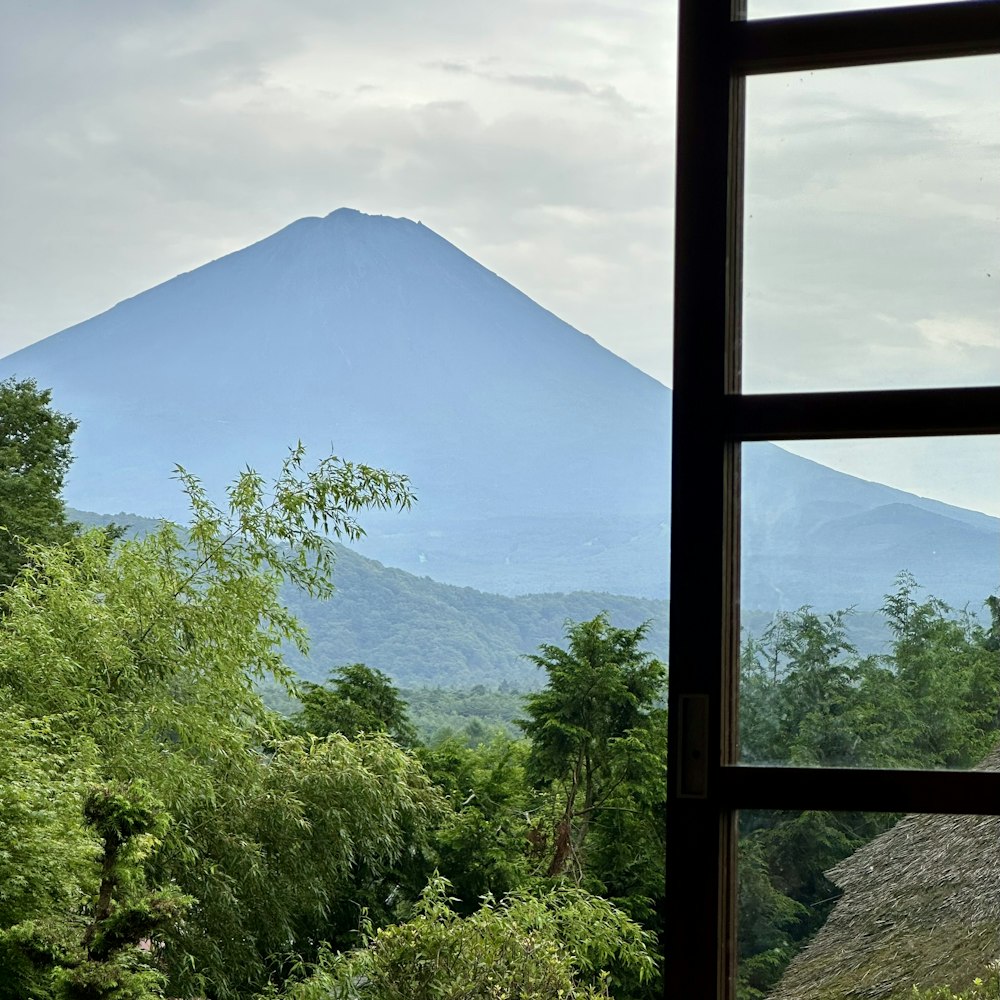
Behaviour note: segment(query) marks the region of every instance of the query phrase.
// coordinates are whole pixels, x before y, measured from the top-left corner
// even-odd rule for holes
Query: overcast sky
[[[422,0],[157,0],[14,0],[0,15],[0,355],[69,326],[161,281],[260,239],[303,215],[323,215],[340,206],[421,220],[544,306],[669,385],[675,3],[661,0]],[[749,391],[1000,382],[1000,59],[981,59],[751,79],[748,106],[745,386]],[[929,495],[1000,514],[1000,444],[971,441],[810,447],[832,465]],[[820,0],[750,0],[752,16],[831,7]]]

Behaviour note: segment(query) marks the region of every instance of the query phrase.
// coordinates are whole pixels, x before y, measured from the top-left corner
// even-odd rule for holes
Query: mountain
[[[790,610],[807,603],[823,611],[855,606],[864,611],[878,608],[900,572],[910,572],[927,591],[958,608],[981,610],[984,597],[997,592],[1000,581],[1000,520],[840,473],[765,443],[746,446],[743,465],[742,600],[744,608]]]
[[[169,477],[175,463],[198,473],[215,493],[246,463],[266,474],[300,437],[315,455],[327,452],[408,473],[420,500],[413,512],[368,516],[362,554],[435,580],[505,594],[590,590],[663,599],[667,590],[670,391],[545,310],[420,223],[340,209],[324,218],[304,218],[251,246],[188,272],[0,361],[0,375],[31,376],[53,389],[57,405],[80,420],[66,500],[80,508],[183,517],[183,496]],[[765,444],[748,446],[745,467],[745,608],[877,606],[897,571],[909,569],[934,592],[953,602],[978,601],[997,586],[1000,522],[843,475]]]
[[[285,659],[306,680],[321,682],[334,667],[360,661],[384,671],[402,686],[463,688],[509,686],[523,691],[536,689],[545,679],[526,657],[544,643],[563,644],[567,621],[582,622],[605,610],[617,627],[630,628],[648,622],[646,649],[666,661],[669,642],[669,604],[664,600],[596,592],[542,593],[510,597],[442,583],[386,566],[338,543],[334,575],[336,590],[328,601],[317,601],[286,585],[281,597],[310,634],[310,652],[306,658],[289,646]],[[882,615],[857,611],[846,619],[847,636],[862,655],[884,652],[891,638]],[[156,530],[160,522],[131,513],[105,515],[70,509],[69,518],[85,528],[117,524],[130,537]],[[773,617],[772,611],[747,611],[741,622],[749,634],[760,636]]]

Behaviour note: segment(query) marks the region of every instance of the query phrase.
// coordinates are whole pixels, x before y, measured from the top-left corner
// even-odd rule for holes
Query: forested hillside
[[[665,660],[668,640],[668,602],[598,593],[541,594],[510,598],[440,583],[385,566],[339,544],[335,546],[335,591],[327,600],[317,601],[292,587],[284,588],[282,596],[310,634],[310,651],[307,657],[289,648],[288,661],[305,680],[319,681],[335,666],[362,661],[387,673],[401,686],[461,687],[511,685],[526,691],[543,683],[536,668],[523,655],[541,644],[560,640],[566,622],[586,620],[605,610],[618,625],[630,628],[649,621],[648,647]],[[133,535],[157,528],[157,522],[134,514],[100,515],[73,510],[70,516],[86,526],[114,523],[129,527]]]
[[[343,547],[337,547],[336,593],[323,605],[305,601],[300,594],[288,593],[289,605],[309,630],[311,644],[309,658],[289,660],[304,677],[315,680],[334,665],[362,660],[387,672],[402,686],[430,685],[467,687],[508,683],[527,690],[542,684],[538,669],[524,657],[525,652],[562,638],[566,621],[586,620],[605,610],[620,627],[633,627],[649,621],[648,647],[665,660],[667,647],[667,602],[596,593],[544,594],[510,598],[433,582],[368,560]]]

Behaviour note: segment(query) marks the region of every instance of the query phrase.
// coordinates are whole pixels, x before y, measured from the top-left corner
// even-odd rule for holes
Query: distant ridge
[[[327,452],[409,473],[420,501],[411,513],[368,517],[363,554],[435,580],[506,594],[590,590],[664,599],[667,592],[670,390],[565,323],[420,223],[340,209],[322,218],[302,218],[271,236],[157,286],[0,361],[0,375],[32,376],[53,389],[56,404],[81,421],[66,499],[77,508],[182,516],[184,499],[169,474],[176,463],[198,473],[215,493],[247,463],[267,474],[298,438],[316,455]],[[1000,538],[997,520],[858,480],[763,444],[749,446],[745,462],[744,607],[876,607],[899,570],[910,570],[932,591],[955,603],[979,601],[997,586]]]
[[[507,597],[440,583],[365,558],[350,548],[337,545],[334,575],[336,591],[328,601],[318,602],[287,586],[281,595],[310,633],[310,656],[305,659],[292,648],[286,649],[287,660],[305,680],[323,681],[335,666],[362,661],[387,673],[400,685],[414,687],[433,686],[470,688],[482,683],[494,687],[504,682],[526,692],[544,685],[544,673],[525,657],[543,643],[562,643],[567,619],[581,622],[607,610],[618,627],[632,627],[648,621],[646,648],[665,661],[668,642],[668,607],[666,601],[588,592],[544,594]],[[139,536],[157,528],[159,522],[133,514],[101,515],[71,509],[70,517],[87,528],[114,522]]]

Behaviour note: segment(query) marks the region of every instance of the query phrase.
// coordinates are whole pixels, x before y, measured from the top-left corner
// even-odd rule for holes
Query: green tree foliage
[[[529,749],[527,742],[498,734],[492,742],[472,748],[456,736],[419,751],[426,772],[445,795],[449,805],[432,837],[439,871],[449,880],[460,902],[456,904],[462,912],[469,912],[486,894],[500,897],[527,884],[538,863],[528,853],[531,831],[530,812],[535,805],[534,796],[525,779],[525,767]]]
[[[289,662],[306,680],[323,682],[329,665],[359,661],[374,664],[391,676],[400,687],[410,689],[428,685],[469,688],[481,683],[493,688],[506,682],[525,690],[538,686],[536,670],[522,655],[546,642],[560,643],[565,620],[584,621],[606,608],[615,624],[628,628],[650,620],[646,644],[661,659],[667,654],[667,601],[591,593],[537,594],[508,597],[445,584],[379,564],[347,548],[337,548],[338,593],[330,603],[318,604],[291,590],[282,596],[310,633],[310,657],[290,656]]]
[[[379,670],[357,663],[332,670],[327,685],[303,684],[300,696],[301,709],[294,720],[295,725],[304,732],[320,736],[339,733],[353,739],[360,733],[387,732],[400,746],[412,746],[417,740],[416,731],[409,719],[406,705],[390,678]]]
[[[314,960],[323,942],[343,946],[357,926],[361,909],[379,907],[379,923],[393,918],[396,905],[407,902],[398,869],[422,860],[441,802],[416,761],[382,734],[353,741],[335,734],[323,740],[288,739],[266,746],[267,756],[257,755],[250,779],[236,775],[231,785],[221,775],[211,798],[200,802],[186,819],[187,840],[171,842],[152,862],[157,881],[173,880],[199,899],[168,961],[181,996],[244,996],[270,977],[281,977],[297,962]],[[387,903],[390,886],[397,886],[397,898]]]
[[[159,835],[168,822],[161,804],[151,800],[140,781],[119,785],[106,785],[92,788],[84,800],[84,819],[100,840],[99,873],[96,896],[81,914],[82,932],[55,964],[53,972],[54,995],[65,1000],[160,1000],[167,981],[156,954],[181,922],[193,899],[169,885],[158,891],[148,890],[144,861],[157,844]]]
[[[430,825],[449,812],[442,802],[432,801],[429,780],[416,762],[408,759],[403,773],[411,792],[419,788],[425,808],[419,813],[405,809],[393,817],[380,817],[377,811],[365,814],[375,825],[363,835],[374,845],[385,830],[395,829],[401,836],[390,852],[360,854],[350,871],[326,874],[327,883],[340,885],[342,891],[325,901],[322,913],[317,913],[316,928],[297,927],[294,939],[318,942],[324,940],[347,947],[356,929],[359,911],[363,908],[380,924],[392,921],[399,909],[416,899],[433,867],[431,840],[436,839]],[[308,739],[325,738],[371,747],[374,733],[382,735],[382,744],[411,747],[417,743],[416,731],[409,721],[406,704],[386,674],[362,664],[354,664],[333,670],[328,686],[305,683],[300,694],[301,709],[291,721],[291,728]],[[373,773],[362,778],[353,807],[358,809],[366,798],[365,780],[384,781],[386,777]],[[315,960],[315,947],[299,948],[299,956]],[[281,866],[273,874],[278,883],[286,877]],[[341,809],[350,811],[352,802],[342,801]],[[345,821],[341,818],[338,832],[342,837]]]
[[[416,733],[417,742],[433,744],[457,738],[470,747],[489,742],[500,732],[515,738],[522,733],[513,720],[523,713],[523,695],[509,684],[502,684],[492,689],[480,684],[467,689],[434,687],[402,689],[399,693]],[[269,709],[289,719],[301,712],[303,702],[283,684],[271,680],[260,682],[258,688],[262,699]]]
[[[0,897],[0,948],[10,949],[19,927],[66,911],[66,902],[93,896],[93,877],[85,873],[95,850],[82,816],[87,782],[125,782],[139,774],[172,821],[144,863],[152,892],[172,886],[196,899],[178,935],[166,942],[160,956],[172,996],[238,996],[263,982],[277,955],[294,950],[301,926],[313,948],[321,941],[331,898],[354,887],[360,861],[372,877],[418,845],[439,800],[414,760],[386,739],[274,742],[272,719],[254,690],[255,678],[288,676],[280,651],[282,643],[305,643],[302,631],[277,597],[280,583],[288,579],[317,594],[328,593],[332,554],[325,535],[358,536],[357,513],[365,507],[407,505],[411,498],[404,478],[328,458],[307,471],[301,449],[295,449],[270,487],[250,469],[230,489],[228,511],[214,506],[193,477],[180,473],[193,507],[193,520],[183,539],[172,525],[110,549],[106,535],[89,533],[58,547],[31,546],[26,570],[1,595],[4,617],[0,633],[0,706],[16,725],[32,764],[0,792],[0,812],[18,826],[14,837],[59,837],[47,863],[41,851],[23,850],[24,876]],[[36,817],[30,807],[47,796],[50,802]],[[28,887],[45,889],[31,905]]]
[[[373,664],[393,678],[394,682],[411,693],[430,685],[470,690],[484,684],[489,691],[537,688],[537,670],[522,654],[545,642],[560,642],[565,620],[586,620],[604,607],[617,624],[628,627],[649,620],[648,648],[665,659],[668,641],[667,601],[598,593],[536,594],[508,597],[445,584],[389,567],[363,556],[350,547],[335,543],[337,591],[331,601],[317,601],[293,587],[283,587],[280,597],[310,634],[309,655],[302,656],[293,648],[285,649],[287,663],[305,680],[323,683],[330,664],[361,662]],[[158,529],[158,523],[129,512],[104,515],[72,510],[72,518],[87,526],[128,525],[130,533],[148,533]],[[446,725],[461,731],[466,722],[444,719],[431,728],[417,725],[424,740]],[[488,731],[494,711],[487,697],[482,708],[471,713],[480,716]],[[408,698],[415,725],[421,714],[418,698]],[[465,714],[465,706],[456,706],[457,714]]]
[[[998,1000],[1000,996],[1000,971],[994,962],[990,967],[984,970],[982,975],[976,978],[967,990],[953,991],[949,986],[938,986],[922,989],[920,985],[914,985],[911,991],[892,1000]]]
[[[97,776],[97,759],[86,741],[67,739],[60,719],[26,718],[0,689],[0,881],[0,999],[21,1000],[26,997],[47,997],[48,971],[73,940],[65,915],[77,912],[83,897],[97,886],[93,860],[99,845],[82,820],[82,803],[88,788]]]
[[[882,609],[894,637],[890,660],[882,665],[882,679],[889,677],[895,698],[890,723],[897,734],[901,756],[908,755],[913,766],[934,767],[969,767],[979,762],[995,743],[1000,710],[1000,656],[996,653],[997,611],[996,598],[986,602],[992,614],[992,627],[986,628],[968,614],[957,615],[945,603],[933,598],[919,599],[916,581],[906,573],[899,578],[896,591],[887,597]]]
[[[469,688],[409,688],[401,692],[422,742],[431,744],[457,738],[471,747],[491,742],[498,732],[511,737],[519,736],[522,732],[513,720],[523,713],[523,694],[509,683],[504,682],[492,689],[481,683]]]
[[[988,598],[989,625],[932,597],[922,598],[912,576],[902,573],[881,608],[892,638],[886,653],[860,657],[846,637],[847,612],[819,615],[809,608],[778,615],[758,637],[747,637],[743,648],[741,693],[741,754],[744,761],[803,765],[930,768],[975,766],[996,743],[1000,713],[1000,602]],[[765,996],[795,952],[825,920],[839,893],[823,873],[895,822],[895,815],[817,812],[766,813],[746,812],[741,813],[741,973],[744,997]]]
[[[22,901],[21,920],[13,919],[8,905],[3,908],[0,935],[1,996],[51,998],[55,1000],[158,1000],[166,983],[157,953],[192,901],[171,885],[153,893],[147,889],[144,862],[157,844],[167,818],[161,807],[146,795],[140,781],[124,785],[75,788],[74,805],[83,807],[76,815],[65,815],[57,836],[39,837],[37,814],[34,830],[4,823],[15,849],[12,860],[22,863],[11,882],[25,890],[24,876],[39,867],[17,851],[17,846],[54,853],[43,867],[53,881],[30,884],[37,898]],[[9,797],[29,789],[22,774],[18,786],[5,780],[3,787]],[[36,758],[46,745],[26,742]],[[51,794],[60,784],[50,778],[47,791]],[[34,833],[31,841],[17,834]]]
[[[327,685],[305,684],[295,733],[264,706],[259,689],[293,698],[285,652],[305,648],[305,632],[284,603],[289,585],[317,598],[330,595],[334,538],[357,539],[364,508],[408,506],[412,498],[404,478],[329,457],[310,470],[296,447],[272,484],[249,469],[232,486],[226,508],[213,504],[195,478],[178,470],[193,510],[188,530],[162,524],[137,536],[70,532],[57,497],[73,427],[31,383],[4,383],[0,490],[27,489],[31,463],[17,457],[30,441],[42,469],[48,433],[52,475],[37,492],[57,501],[26,523],[0,597],[0,1000],[152,1000],[162,997],[244,1000],[252,996],[389,998],[653,996],[659,988],[650,948],[664,905],[665,669],[644,647],[648,626],[613,627],[608,614],[566,625],[566,647],[544,642],[528,661],[545,672],[545,688],[523,697],[509,689],[411,693],[424,727],[452,725],[458,734],[420,746],[404,698],[387,675],[356,662],[335,672]],[[883,652],[862,656],[849,639],[850,612],[821,615],[808,608],[777,616],[743,647],[742,759],[810,765],[960,767],[974,765],[995,743],[1000,715],[1000,598],[989,598],[987,623],[922,595],[905,574],[881,610],[892,640]],[[895,821],[892,816],[819,812],[743,813],[741,817],[741,987],[745,997],[764,997],[796,950],[823,921],[837,894],[823,872]],[[490,731],[512,719],[520,704],[525,739]],[[915,997],[951,997],[936,988]],[[989,983],[970,997],[996,993]]]
[[[530,659],[547,673],[545,689],[526,696],[523,727],[530,742],[525,773],[545,804],[537,810],[532,836],[533,846],[543,858],[547,877],[566,876],[609,899],[652,931],[659,931],[665,898],[666,740],[665,666],[642,646],[647,626],[625,629],[612,626],[606,613],[586,622],[566,624],[567,649],[546,644]],[[658,995],[659,984],[617,983],[622,996]]]
[[[25,544],[33,542],[56,544],[66,541],[75,527],[67,522],[65,509],[61,496],[62,484],[71,460],[70,443],[78,423],[51,407],[51,391],[39,387],[32,379],[0,381],[0,588],[10,585],[26,558]]]
[[[289,1000],[468,1000],[475,997],[485,1000],[591,1000],[610,995],[608,968],[623,967],[638,979],[649,979],[655,966],[646,934],[607,902],[577,889],[556,888],[540,896],[513,895],[499,903],[489,896],[471,916],[461,918],[452,906],[447,880],[438,877],[429,883],[412,920],[376,931],[368,928],[361,949],[327,957],[310,977],[279,994]]]
[[[567,650],[548,643],[529,658],[549,676],[545,689],[526,696],[523,728],[531,743],[526,772],[536,788],[552,788],[556,799],[554,828],[547,872],[551,877],[569,869],[582,878],[588,835],[597,821],[617,806],[615,798],[622,790],[641,787],[645,798],[658,798],[651,789],[662,784],[666,757],[659,754],[657,733],[665,731],[665,712],[656,706],[664,694],[666,671],[662,663],[641,648],[647,626],[625,629],[613,627],[604,613],[587,622],[566,625]]]
[[[968,613],[958,613],[934,597],[919,600],[917,584],[909,574],[900,574],[895,591],[886,597],[882,610],[892,638],[888,652],[862,658],[846,638],[847,611],[819,615],[809,608],[778,615],[759,637],[747,637],[743,648],[741,690],[741,756],[746,761],[818,765],[908,767],[970,767],[983,758],[994,742],[1000,710],[999,610],[995,597],[987,601],[993,620],[988,627]]]
[[[775,883],[775,876],[771,869],[771,859],[761,839],[750,836],[745,823],[739,847],[739,954],[740,996],[746,1000],[761,1000],[778,979],[797,949],[793,935],[808,916],[807,907],[782,891]]]
[[[846,634],[847,611],[820,615],[807,607],[793,613],[779,613],[758,638],[749,638],[744,645],[741,684],[741,759],[750,762],[781,762],[807,766],[846,764],[857,759],[856,715],[863,707],[859,682],[864,668]]]

